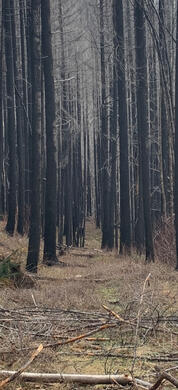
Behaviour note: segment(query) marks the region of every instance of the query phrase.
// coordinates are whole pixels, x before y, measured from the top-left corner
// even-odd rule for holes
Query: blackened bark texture
[[[66,145],[67,158],[65,170],[64,183],[64,189],[65,197],[64,195],[65,203],[65,226],[66,244],[67,246],[71,246],[73,242],[73,217],[72,213],[73,201],[72,180],[72,163],[73,159],[72,152],[72,147],[71,130],[70,126],[71,125],[67,126],[68,132],[64,135],[67,136]],[[68,95],[65,97],[69,100],[67,102],[66,100],[67,106],[67,112],[69,116],[67,116],[67,122],[69,117],[73,117],[74,114],[73,109],[72,92],[71,87],[69,81],[68,83]]]
[[[130,211],[129,182],[129,176],[128,153],[128,129],[127,106],[126,91],[125,68],[125,52],[124,35],[123,12],[123,0],[115,0],[113,10],[114,19],[115,35],[116,33],[115,42],[115,58],[117,66],[118,80],[118,97],[119,109],[118,107],[119,115],[119,128],[120,150],[120,253],[122,254],[125,252],[130,252],[131,246],[131,224]]]
[[[58,159],[60,166],[61,173],[60,174],[60,182],[58,183],[59,205],[58,203],[59,215],[59,228],[58,237],[59,245],[61,245],[63,241],[63,233],[66,238],[66,245],[71,246],[73,242],[73,229],[72,206],[72,171],[73,149],[72,151],[73,146],[71,140],[71,133],[69,124],[70,108],[72,111],[72,107],[69,103],[70,97],[70,85],[66,78],[67,78],[66,71],[65,45],[64,42],[63,14],[63,12],[61,0],[58,1],[59,11],[59,23],[61,46],[61,79],[63,80],[62,84],[61,105],[61,128],[60,151],[58,151]],[[61,150],[61,156],[59,153]]]
[[[113,103],[111,112],[110,117],[110,153],[111,159],[111,179],[109,195],[109,225],[110,225],[108,241],[108,249],[112,249],[117,246],[117,234],[114,234],[117,232],[118,226],[116,228],[116,175],[117,153],[117,116],[118,112],[117,101],[117,82],[116,65],[114,62],[113,69],[113,78],[111,88],[111,94]],[[113,10],[114,12],[114,7]]]
[[[150,158],[151,162],[151,202],[152,218],[152,222],[154,227],[159,223],[161,216],[161,201],[160,186],[161,188],[160,176],[159,145],[159,139],[160,141],[159,132],[159,128],[158,105],[158,99],[157,76],[157,71],[156,54],[156,50],[154,45],[150,50],[149,67],[149,83],[150,87],[149,90],[150,112],[150,136],[152,141],[151,144],[151,154]]]
[[[2,186],[3,180],[3,170],[4,150],[4,139],[3,132],[4,134],[3,127],[3,79],[2,75],[3,65],[3,44],[4,36],[3,31],[3,26],[2,19],[3,21],[2,12],[2,2],[0,2],[1,6],[0,17],[0,221],[3,217],[3,190]]]
[[[175,92],[175,170],[174,174],[175,178],[174,193],[174,200],[175,220],[176,240],[176,269],[178,272],[178,0],[177,3],[177,15],[176,34],[176,73]]]
[[[107,120],[106,97],[106,83],[105,60],[105,54],[104,49],[105,45],[104,30],[104,0],[100,0],[100,44],[101,76],[101,208],[102,230],[102,241],[101,248],[108,248],[108,233],[109,228],[108,219],[108,188],[109,184],[108,165],[108,135]]]
[[[65,161],[65,156],[63,156],[63,150],[66,154],[65,146],[66,142],[63,141],[68,129],[66,116],[67,108],[67,101],[66,103],[67,95],[67,87],[65,79],[65,61],[64,40],[63,17],[63,12],[61,0],[58,1],[59,13],[59,28],[60,32],[61,50],[61,76],[62,82],[61,105],[60,110],[61,124],[61,128],[58,137],[58,165],[59,163],[58,172],[58,229],[58,244],[60,247],[63,243],[64,225],[64,186],[65,170],[63,157]]]
[[[8,218],[6,226],[6,230],[9,234],[13,235],[15,227],[16,208],[17,172],[16,144],[16,134],[14,98],[14,64],[13,57],[12,34],[12,28],[10,0],[3,0],[3,8],[5,36],[5,45],[6,65],[7,69],[6,76],[7,100],[8,120],[8,136],[9,158],[8,177],[9,181],[8,198]]]
[[[79,211],[80,190],[81,192],[80,183],[80,174],[78,170],[79,168],[78,144],[77,146],[76,142],[73,146],[73,180],[72,184],[73,188],[73,198],[74,202],[73,209],[73,245],[75,246],[79,246],[78,234],[79,218],[80,209]]]
[[[44,75],[42,70],[41,81],[41,109],[42,115],[41,130],[42,128],[41,137],[41,231],[42,237],[44,240],[45,222],[45,202],[46,182],[46,137],[45,118],[45,101],[44,90],[45,92],[44,83]]]
[[[29,239],[27,262],[26,267],[27,271],[35,273],[36,272],[39,258],[40,242],[41,218],[41,147],[41,0],[32,0],[32,15],[31,26],[32,30],[31,34],[32,54],[32,99],[33,103],[32,110],[32,179],[33,177],[32,184],[30,220]]]
[[[24,46],[22,42],[22,46],[24,49],[24,53],[27,58],[27,62],[24,57],[23,68],[23,73],[25,77],[24,88],[24,98],[25,96],[24,102],[26,103],[25,108],[28,120],[28,126],[26,121],[25,124],[27,125],[24,127],[25,137],[25,219],[28,227],[29,222],[30,208],[31,183],[32,177],[31,173],[32,169],[31,163],[32,159],[32,131],[31,127],[32,119],[32,85],[31,62],[31,56],[32,58],[31,49],[31,9],[32,11],[31,2],[33,0],[26,0],[26,16],[25,13],[24,4],[24,0],[20,0],[22,1],[20,9],[21,9],[21,29],[24,29],[25,35]],[[20,35],[23,37],[23,34]]]
[[[16,20],[14,2],[13,0],[10,0],[12,20],[12,38],[13,50],[14,70],[15,92],[15,97],[16,105],[15,103],[16,110],[17,132],[17,145],[18,167],[18,209],[17,228],[17,232],[22,235],[24,234],[24,228],[25,206],[25,166],[24,161],[25,157],[24,144],[24,137],[23,130],[24,126],[23,115],[23,109],[22,105],[23,99],[22,76],[21,71],[21,67],[19,64],[19,60],[17,57],[17,48],[16,35],[17,37]],[[21,63],[21,57],[20,60]]]
[[[65,172],[65,227],[66,243],[67,247],[68,247],[72,246],[73,242],[73,224],[72,205],[73,201],[72,184],[72,152],[71,137],[68,143],[68,161],[67,166]]]
[[[85,106],[83,103],[83,117],[84,141],[84,147],[86,143],[86,145],[84,156],[84,200],[83,204],[84,208],[84,215],[88,217],[92,216],[92,206],[91,187],[91,183],[90,164],[91,166],[90,157],[90,147],[89,126],[88,127],[89,120],[89,114],[88,110],[89,104],[88,92],[86,92],[86,98],[85,96],[86,104]],[[82,83],[82,90],[84,90],[84,86]],[[84,222],[84,227],[85,225],[85,220]],[[85,141],[86,138],[86,142]]]
[[[77,64],[77,111],[76,115],[78,124],[78,135],[76,140],[77,156],[77,169],[76,173],[78,177],[77,184],[77,194],[76,203],[74,203],[74,208],[76,207],[78,211],[77,232],[77,246],[84,246],[85,232],[85,219],[86,209],[85,211],[86,205],[86,176],[86,128],[83,135],[84,143],[83,147],[84,151],[84,169],[82,169],[82,136],[81,132],[82,126],[82,109],[80,89],[80,80],[78,66]],[[85,128],[85,123],[83,125]],[[83,180],[83,176],[85,177]],[[83,173],[84,170],[84,175]],[[74,185],[75,187],[75,182]]]
[[[137,144],[134,139],[135,123],[135,72],[134,51],[129,49],[134,46],[134,28],[132,14],[133,9],[131,2],[124,2],[125,14],[124,21],[124,25],[126,28],[124,28],[125,42],[125,52],[126,58],[125,62],[127,75],[126,80],[127,107],[128,125],[129,149],[129,171],[130,193],[130,209],[131,217],[130,215],[131,225],[131,237],[132,245],[134,245],[135,233],[136,207],[135,209],[135,193],[134,174],[135,166],[136,166],[134,157],[135,149],[137,148]],[[125,26],[130,26],[129,29]]]
[[[168,113],[168,109],[166,105],[167,98],[165,88],[166,66],[167,62],[166,61],[165,32],[164,30],[165,18],[165,5],[164,0],[159,0],[159,33],[160,57],[160,66],[161,70],[160,75],[160,116],[161,138],[161,152],[162,174],[162,213],[164,220],[170,213],[170,188],[169,161],[169,134]]]
[[[91,164],[90,153],[90,143],[89,130],[87,125],[87,217],[93,216],[92,215],[92,202],[91,185],[91,175],[90,168]],[[87,119],[87,123],[88,125],[88,121]],[[87,118],[88,120],[88,117]]]
[[[94,150],[94,169],[95,189],[95,215],[96,227],[100,229],[101,221],[101,190],[100,192],[101,186],[101,180],[100,159],[100,131],[99,133],[100,125],[100,118],[97,114],[99,110],[99,101],[98,88],[96,92],[96,94],[94,89],[93,89],[94,115],[96,119],[95,120],[93,130],[93,134],[94,146],[93,144]],[[97,73],[93,75],[93,82],[97,84],[96,75],[98,73],[94,72]]]
[[[84,130],[83,139],[84,137],[83,151],[84,169],[82,166],[82,157],[81,134],[81,107],[80,84],[80,80],[78,72],[77,74],[77,88],[76,95],[77,99],[76,110],[76,115],[78,126],[78,131],[75,138],[73,148],[73,245],[78,246],[83,246],[82,244],[84,235],[85,219],[85,205],[86,183],[86,134]],[[84,185],[83,182],[83,171],[84,173]]]
[[[87,177],[88,165],[87,150],[88,146],[87,133],[88,129],[87,128],[87,119],[86,121],[87,115],[87,109],[88,97],[86,97],[86,108],[85,110],[83,106],[83,111],[86,111],[82,114],[84,114],[83,123],[83,142],[84,154],[83,159],[84,159],[83,178],[83,187],[82,206],[82,213],[85,215],[83,216],[87,215],[87,190],[88,192],[87,185]],[[85,226],[85,216],[84,218],[84,228]],[[85,232],[84,235],[85,237]]]
[[[45,103],[46,125],[46,152],[47,156],[46,175],[46,186],[45,209],[45,222],[44,245],[44,256],[43,260],[45,264],[52,265],[57,262],[56,251],[56,233],[57,211],[57,141],[56,132],[55,109],[55,96],[54,83],[53,64],[52,41],[50,10],[50,0],[43,0],[41,12],[42,14],[42,41],[43,61],[45,85]]]
[[[94,150],[94,171],[95,189],[95,215],[96,227],[99,228],[100,226],[100,215],[99,198],[100,200],[98,177],[98,173],[97,156],[97,145],[95,125],[93,128],[93,134],[94,146],[93,144]]]
[[[64,224],[64,197],[63,178],[63,173],[61,157],[62,155],[62,129],[61,127],[58,136],[58,244],[60,248],[63,244],[63,240]]]
[[[139,156],[138,157],[138,168],[136,178],[136,189],[137,187],[136,196],[136,207],[137,215],[136,213],[135,233],[135,244],[137,252],[140,256],[144,251],[145,243],[145,228],[144,221],[143,200],[143,189],[142,174],[142,170],[141,149],[141,145],[140,140],[139,138],[138,152]]]
[[[149,133],[148,124],[148,96],[147,73],[146,43],[145,19],[144,18],[144,4],[143,0],[136,0],[135,3],[134,14],[135,12],[135,30],[136,52],[136,74],[137,96],[137,118],[139,141],[140,145],[141,161],[142,169],[141,174],[142,174],[143,202],[144,218],[145,234],[146,256],[146,262],[154,261],[153,237],[152,236],[151,208],[150,193],[150,181],[149,158],[149,141],[148,137]]]

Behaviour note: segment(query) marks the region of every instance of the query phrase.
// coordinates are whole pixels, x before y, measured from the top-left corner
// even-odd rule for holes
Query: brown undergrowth
[[[167,218],[155,229],[154,238],[154,244],[157,258],[161,261],[161,263],[167,264],[173,266],[175,266],[176,262],[176,252],[175,233],[174,222],[171,218]]]
[[[61,267],[44,267],[40,262],[38,275],[34,276],[34,288],[16,288],[6,285],[1,285],[0,308],[1,319],[0,326],[1,345],[0,350],[0,369],[17,369],[22,365],[28,354],[40,344],[55,343],[95,329],[105,323],[112,323],[115,327],[98,333],[75,343],[44,349],[35,362],[30,366],[29,371],[36,372],[94,373],[124,373],[128,374],[131,369],[135,351],[137,355],[133,374],[154,382],[157,372],[157,366],[164,369],[178,365],[178,355],[177,351],[178,337],[177,321],[178,317],[178,275],[170,263],[163,263],[158,260],[153,264],[146,265],[144,259],[134,254],[130,257],[119,257],[115,252],[105,252],[100,250],[100,233],[91,221],[87,224],[86,249],[72,249],[59,259],[67,266]],[[14,261],[19,262],[24,271],[27,252],[27,238],[16,235],[12,238],[6,235],[1,224],[0,235],[0,255],[7,256],[14,250],[15,256]],[[38,385],[22,384],[18,382],[7,385],[13,389],[55,388],[77,389],[74,385]],[[104,309],[103,304],[120,316],[124,321],[120,322]],[[141,299],[144,281],[150,272],[151,275],[145,289],[142,304]],[[136,323],[138,323],[138,334],[136,338]]]

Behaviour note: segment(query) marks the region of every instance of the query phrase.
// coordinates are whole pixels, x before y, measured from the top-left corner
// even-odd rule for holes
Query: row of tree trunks
[[[6,232],[12,235],[15,230],[22,235],[29,231],[29,251],[26,268],[36,273],[39,256],[40,235],[44,237],[44,263],[48,265],[56,264],[56,228],[58,228],[58,246],[67,245],[83,246],[85,239],[85,219],[95,214],[96,226],[102,230],[102,248],[108,249],[119,248],[119,254],[130,254],[133,247],[146,255],[146,261],[154,260],[153,229],[157,224],[166,223],[166,218],[174,219],[173,190],[175,185],[174,200],[176,216],[176,146],[176,132],[174,128],[174,118],[176,124],[176,110],[174,113],[175,81],[175,51],[174,22],[176,15],[176,0],[168,7],[166,1],[148,2],[137,0],[131,2],[98,0],[84,9],[80,8],[81,0],[69,0],[68,7],[64,0],[47,1],[17,0],[7,0],[0,3],[0,138],[0,218],[7,215]]]

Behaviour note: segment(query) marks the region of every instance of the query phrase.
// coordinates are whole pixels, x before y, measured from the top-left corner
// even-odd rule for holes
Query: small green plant
[[[1,257],[0,260],[0,279],[14,279],[20,272],[20,264],[18,264],[14,262],[11,260],[14,256],[15,253],[13,253],[18,251],[14,251],[7,257]]]

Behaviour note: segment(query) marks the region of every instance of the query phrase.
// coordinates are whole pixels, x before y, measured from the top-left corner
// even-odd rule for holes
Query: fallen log
[[[124,386],[133,384],[133,380],[131,376],[123,375],[87,375],[77,374],[43,373],[33,373],[23,372],[19,377],[22,381],[33,382],[53,383],[68,382],[83,384],[91,384],[95,385],[100,384],[110,384],[117,383]],[[134,381],[137,385],[146,386],[144,387],[150,388],[151,384],[136,378]],[[2,370],[0,372],[0,376],[5,376],[14,375],[16,371],[8,371]]]
[[[80,257],[94,258],[96,255],[95,253],[89,252],[76,252],[72,251],[71,253],[73,256]]]

